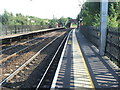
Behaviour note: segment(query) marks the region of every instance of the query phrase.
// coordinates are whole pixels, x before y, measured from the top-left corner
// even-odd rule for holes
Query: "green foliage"
[[[108,18],[108,26],[113,27],[118,27],[120,18],[118,20],[119,14],[120,6],[119,8],[120,3],[116,2],[112,2],[112,4],[110,1],[109,5],[109,9]],[[118,6],[118,4],[119,4],[119,5]]]
[[[68,21],[68,18],[61,17],[58,21],[58,24],[62,26],[65,26]]]
[[[116,12],[114,15],[114,18],[111,14],[108,18],[108,26],[113,27],[118,27],[117,14]]]
[[[3,14],[1,15],[0,16],[0,23],[2,23],[4,25],[49,25],[49,27],[54,28],[52,27],[56,27],[57,24],[61,26],[65,26],[67,21],[68,21],[68,18],[61,17],[60,19],[52,18],[54,19],[41,19],[37,17],[33,16],[27,16],[20,14],[22,13],[18,13],[15,15],[12,14],[14,13],[9,13],[9,12],[5,10]]]
[[[83,23],[84,25],[95,26],[99,26],[100,24],[100,2],[87,2],[83,4],[83,7],[80,14],[79,13],[79,17],[83,19]],[[108,5],[108,26],[113,27],[120,27],[120,2],[109,2]]]
[[[4,11],[4,14],[2,16],[2,24],[8,24],[8,20],[9,14],[7,11]]]
[[[17,16],[12,19],[14,19],[13,23],[14,22],[13,24],[20,25],[26,25],[27,23],[27,18],[20,13],[15,15]]]
[[[50,29],[51,27],[55,27],[55,26],[57,23],[57,19],[52,19],[50,20],[49,21],[49,25]]]
[[[87,2],[83,5],[83,9],[82,9],[80,14],[79,15],[80,18],[82,18],[84,26],[85,25],[94,26],[98,26],[100,23],[100,14],[99,16],[100,10],[100,3],[98,2]]]

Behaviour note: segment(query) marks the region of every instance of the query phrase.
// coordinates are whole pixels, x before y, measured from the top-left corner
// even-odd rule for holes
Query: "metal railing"
[[[49,28],[49,25],[2,25],[2,30],[0,32],[1,32],[0,36],[8,35],[15,34],[23,33],[32,31],[37,30],[45,29]]]

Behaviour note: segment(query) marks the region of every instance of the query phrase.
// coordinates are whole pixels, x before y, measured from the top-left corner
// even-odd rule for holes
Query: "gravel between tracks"
[[[8,76],[13,72],[20,66],[25,62],[31,57],[44,46],[48,43],[54,38],[62,33],[66,33],[65,32],[61,32],[59,31],[58,33],[58,30],[56,34],[54,31],[54,35],[52,32],[52,36],[48,36],[52,38],[49,38],[38,45],[34,47],[33,48],[33,49],[29,51],[25,51],[23,54],[16,56],[18,57],[12,58],[14,60],[10,62],[8,62],[2,65],[2,79],[6,78]]]
[[[20,42],[16,44],[13,42],[11,45],[11,47],[10,45],[8,50],[6,50],[2,51],[2,54],[0,55],[2,58],[2,59],[7,57],[21,50],[22,49],[26,48],[27,47],[31,46],[31,44],[33,44],[39,41],[39,42],[43,40],[49,38],[49,36],[52,37],[53,36],[55,32],[50,32],[52,33],[49,33],[42,35],[37,36],[36,40],[35,38],[31,40],[28,40],[24,42]],[[57,32],[57,31],[56,30],[56,32]],[[46,38],[46,37],[47,37],[48,38]],[[16,46],[15,47],[15,45],[16,45]]]
[[[56,51],[63,38],[65,34],[65,33],[64,31],[63,33],[64,35],[61,36],[63,37],[58,38],[55,42],[42,51],[40,55],[39,55],[28,65],[17,75],[11,80],[10,80],[3,89],[7,89],[5,88],[6,86],[8,90],[9,87],[9,89],[12,88],[35,88],[38,83],[40,80],[40,76],[42,76],[42,75],[50,61],[51,61],[52,57]]]

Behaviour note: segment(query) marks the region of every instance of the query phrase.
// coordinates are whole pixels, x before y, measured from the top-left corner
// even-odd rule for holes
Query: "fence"
[[[36,30],[46,29],[49,28],[49,25],[41,25],[43,26],[39,25],[2,25],[2,30],[0,32],[1,32],[0,36],[8,35],[11,34],[15,34],[27,32],[31,31]]]
[[[91,41],[97,48],[99,45],[99,37],[100,35],[99,28],[97,27],[83,26],[79,28],[81,29],[80,30],[89,41]]]
[[[107,31],[107,36],[106,49],[106,55],[112,59],[110,60],[112,60],[119,63],[120,62],[120,28],[108,28]],[[119,65],[120,65],[120,64],[119,64]]]
[[[106,41],[105,54],[106,55],[117,64],[119,65],[117,66],[120,66],[119,61],[120,63],[120,28],[110,28],[110,26],[107,30],[107,37]],[[80,28],[80,30],[86,38],[98,48],[99,47],[99,43],[100,31],[98,27],[83,26]]]

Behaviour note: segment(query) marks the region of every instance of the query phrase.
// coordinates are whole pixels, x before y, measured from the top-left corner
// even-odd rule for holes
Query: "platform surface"
[[[56,28],[42,29],[42,30],[33,30],[34,31],[24,32],[24,33],[13,34],[11,35],[10,33],[9,35],[0,36],[0,39],[6,39],[6,38],[14,38],[14,37],[22,36],[22,35],[28,35],[28,34],[32,34],[32,33],[39,33],[39,32],[49,31],[49,30],[52,30]],[[57,28],[56,29],[57,29]]]
[[[70,34],[67,42],[63,50],[58,67],[56,72],[52,83],[51,88],[105,88],[118,88],[120,84],[119,83],[119,78],[115,71],[119,68],[113,63],[105,57],[100,56],[97,48],[88,41],[85,38],[79,31],[80,30],[74,29]]]

